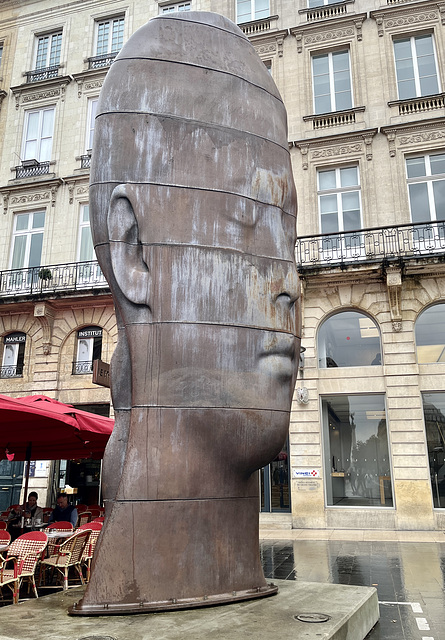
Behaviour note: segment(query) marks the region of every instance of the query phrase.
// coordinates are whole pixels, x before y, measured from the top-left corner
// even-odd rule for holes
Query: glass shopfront
[[[393,507],[392,487],[384,395],[339,395],[322,397],[322,406],[327,506],[376,507]]]
[[[426,435],[430,472],[431,484],[434,508],[445,508],[445,398],[445,393],[440,392],[436,393],[422,393]]]

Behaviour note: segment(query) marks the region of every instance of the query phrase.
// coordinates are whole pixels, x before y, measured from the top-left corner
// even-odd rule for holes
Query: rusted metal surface
[[[258,469],[276,457],[287,435],[290,408],[299,354],[299,286],[294,258],[296,197],[288,149],[286,112],[272,78],[245,36],[232,22],[216,14],[191,12],[160,15],[136,32],[120,52],[107,75],[98,106],[92,162],[90,196],[92,227],[98,260],[114,294],[120,340],[111,364],[112,394],[118,420],[104,459],[106,517],[87,592],[71,613],[81,615],[100,615],[192,607],[266,596],[276,592],[276,586],[267,584],[260,565],[258,543]]]

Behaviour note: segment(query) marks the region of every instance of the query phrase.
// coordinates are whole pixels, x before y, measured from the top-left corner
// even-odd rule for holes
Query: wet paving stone
[[[445,640],[445,543],[422,543],[322,541],[282,541],[278,540],[261,541],[260,552],[266,578],[354,585],[361,586],[373,586],[377,589],[380,606],[380,620],[365,640]],[[425,622],[430,629],[421,629]]]

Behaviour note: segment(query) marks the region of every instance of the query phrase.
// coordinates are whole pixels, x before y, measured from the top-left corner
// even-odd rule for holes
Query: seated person
[[[43,522],[43,508],[37,505],[38,498],[38,494],[34,491],[29,493],[24,515],[25,519],[27,518],[31,518],[31,527],[34,527],[37,522],[39,524]]]
[[[25,519],[31,519],[27,527],[33,527],[37,521],[43,522],[43,509],[37,505],[38,495],[34,490],[28,494],[28,500],[25,506],[25,511],[21,506],[15,509],[12,509],[8,518],[8,530],[11,535],[12,540],[16,539],[21,533],[22,528],[21,525],[21,520],[22,514]]]
[[[49,523],[64,521],[72,523],[74,528],[77,522],[78,516],[77,509],[72,505],[68,503],[68,498],[67,494],[63,493],[59,493],[56,500],[57,506],[53,511],[49,519]]]

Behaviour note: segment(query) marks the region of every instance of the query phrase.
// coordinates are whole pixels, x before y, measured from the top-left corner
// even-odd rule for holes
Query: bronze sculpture
[[[287,140],[286,112],[273,80],[244,34],[228,19],[213,13],[186,12],[159,15],[137,31],[123,48],[105,79],[97,112],[90,187],[92,228],[97,257],[113,291],[120,333],[111,373],[116,426],[104,459],[106,517],[87,592],[70,613],[81,615],[129,613],[207,605],[271,595],[277,588],[266,583],[259,559],[258,536],[259,486],[257,470],[275,458],[286,437],[299,353],[299,287],[294,258],[296,199]]]

